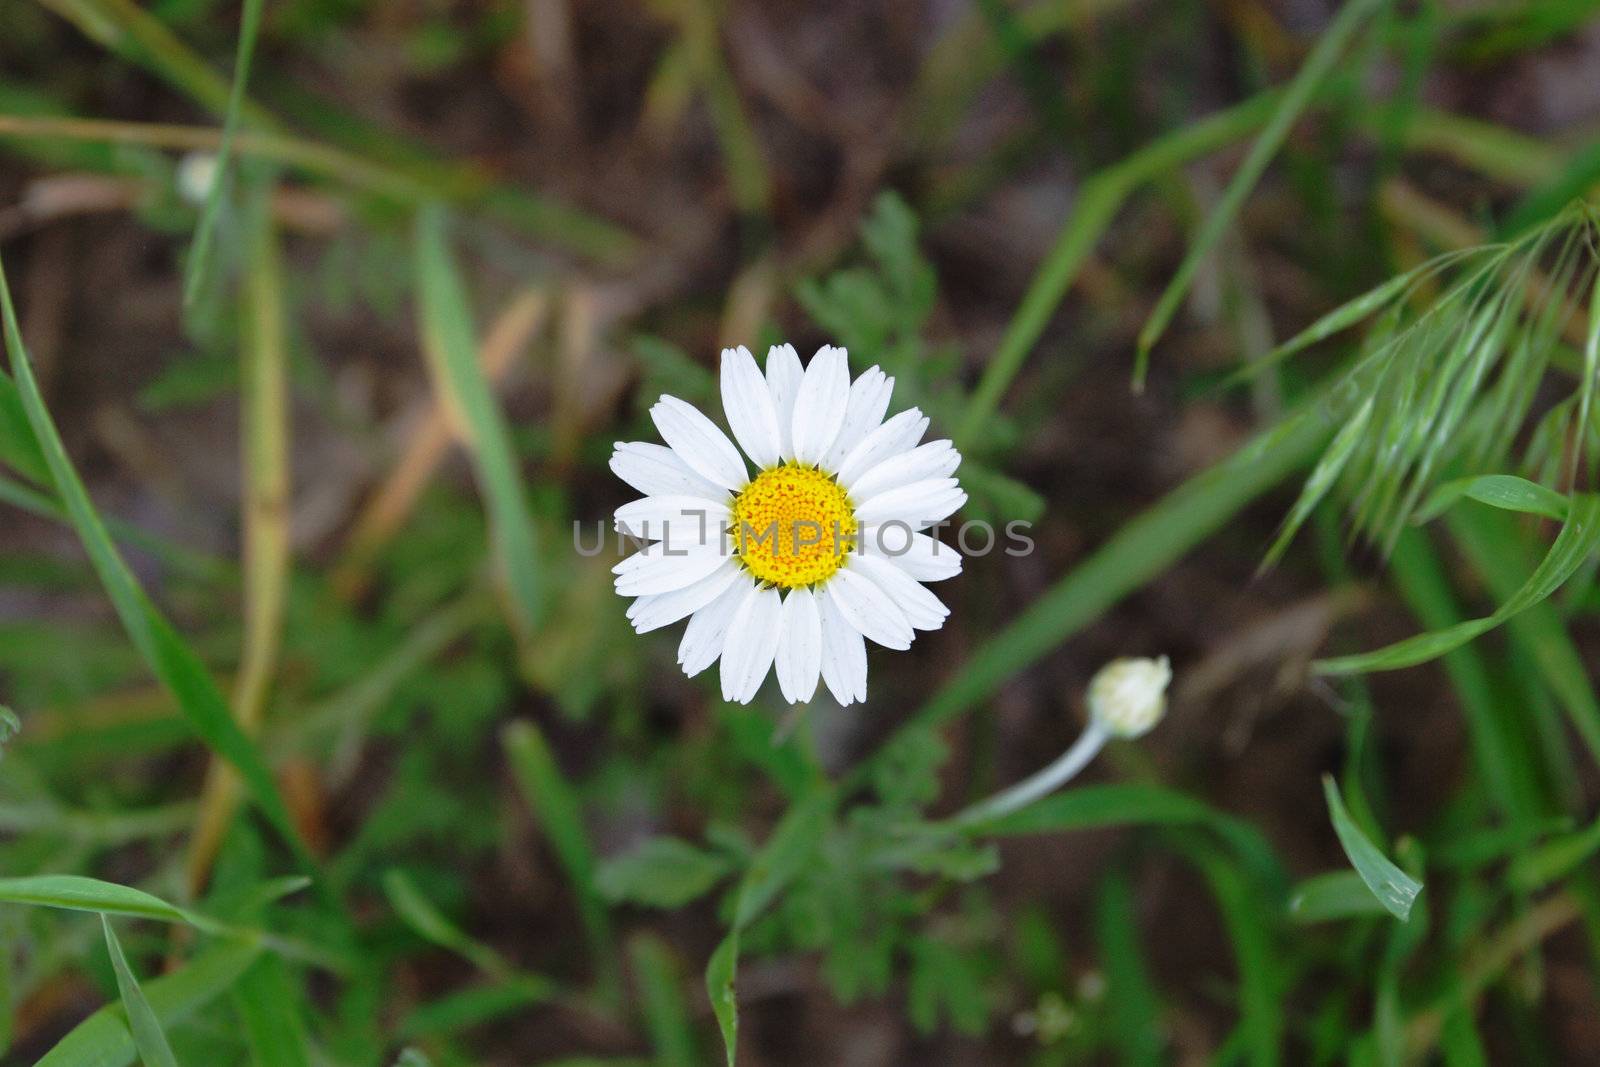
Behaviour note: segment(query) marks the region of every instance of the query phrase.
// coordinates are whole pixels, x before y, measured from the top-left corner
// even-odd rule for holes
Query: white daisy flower
[[[640,634],[688,618],[677,658],[692,677],[720,660],[723,699],[748,704],[774,666],[783,697],[792,704],[809,701],[821,680],[841,705],[866,699],[866,638],[891,649],[908,649],[918,630],[938,630],[949,611],[922,583],[950,578],[962,570],[958,553],[922,531],[952,515],[967,499],[953,475],[961,458],[948,439],[919,445],[929,420],[914,408],[884,420],[895,380],[874,366],[851,382],[845,349],[825,345],[803,371],[793,346],[772,347],[764,376],[746,347],[723,350],[720,379],[724,410],[737,447],[708,417],[680,399],[664,395],[650,412],[666,446],[640,442],[616,444],[611,470],[646,496],[616,509],[617,529],[649,544],[614,568],[617,593],[634,599],[626,614]]]

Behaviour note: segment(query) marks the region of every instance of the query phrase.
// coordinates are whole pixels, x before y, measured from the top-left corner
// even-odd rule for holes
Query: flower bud
[[[1088,686],[1087,699],[1091,719],[1113,736],[1130,739],[1142,736],[1159,723],[1166,710],[1165,691],[1172,677],[1168,657],[1162,656],[1156,659],[1130,657],[1113,660],[1098,671]]]
[[[203,205],[207,201],[217,172],[218,160],[214,153],[203,151],[194,151],[185,155],[179,162],[176,174],[176,186],[181,198],[195,206]]]

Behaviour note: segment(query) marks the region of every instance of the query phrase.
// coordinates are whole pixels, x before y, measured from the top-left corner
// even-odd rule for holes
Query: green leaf
[[[736,925],[727,934],[712,955],[707,965],[705,978],[708,997],[724,1043],[727,1067],[736,1067],[736,1058],[738,1027],[738,1010],[736,993],[734,988],[740,947],[740,928]]]
[[[738,1021],[734,982],[736,977],[741,933],[796,877],[813,856],[830,824],[836,797],[835,790],[819,783],[794,803],[752,859],[736,891],[732,926],[710,959],[706,972],[706,988],[723,1037],[729,1067],[735,1064]]]
[[[304,1023],[301,1014],[304,993],[293,982],[287,966],[281,958],[264,954],[240,977],[233,991],[233,1004],[239,1016],[254,1067],[309,1067],[311,1060]]]
[[[102,912],[102,925],[122,1004],[135,1045],[145,1067],[177,1067],[177,1062],[160,1022],[133,973],[112,927],[110,917]]]
[[[665,909],[682,907],[706,893],[731,871],[732,863],[728,857],[705,851],[676,838],[656,837],[647,840],[629,852],[601,863],[596,874],[596,886],[605,897],[614,902],[628,902]]]
[[[1460,646],[1546,599],[1586,562],[1600,543],[1600,496],[1584,494],[1573,497],[1568,518],[1543,560],[1521,588],[1490,616],[1466,621],[1443,630],[1424,633],[1371,652],[1317,661],[1313,666],[1321,674],[1338,674],[1390,670],[1426,662]]]
[[[670,949],[661,939],[651,934],[642,933],[631,939],[629,946],[638,988],[640,1006],[656,1057],[657,1067],[695,1067],[704,1062],[699,1058],[688,1008],[683,997],[679,967]]]
[[[511,977],[513,970],[500,954],[487,945],[469,936],[439,910],[400,869],[390,869],[383,875],[382,884],[391,904],[408,926],[425,939],[460,955],[491,976],[503,979]]]
[[[532,976],[515,978],[507,982],[466,988],[418,1006],[401,1019],[396,1035],[402,1039],[448,1035],[515,1013],[521,1013],[531,1006],[548,1002],[552,993],[549,981]]]
[[[1342,870],[1316,875],[1298,884],[1291,893],[1288,904],[1289,915],[1295,922],[1307,924],[1347,918],[1385,914],[1387,909],[1356,871]]]
[[[228,991],[260,954],[260,945],[254,940],[225,942],[199,956],[175,972],[147,983],[142,989],[154,1018],[168,1030]],[[97,1010],[60,1040],[34,1067],[129,1067],[140,1054],[121,1005],[110,1005]]]
[[[1387,0],[1351,0],[1340,9],[1278,101],[1267,124],[1256,139],[1216,207],[1208,214],[1188,253],[1161,296],[1139,336],[1137,361],[1134,376],[1136,387],[1142,387],[1151,349],[1163,334],[1203,264],[1223,236],[1299,116],[1324,80],[1328,77],[1356,31]]]
[[[4,318],[6,342],[23,407],[48,464],[55,488],[127,632],[158,678],[171,691],[196,732],[216,752],[235,766],[261,809],[290,844],[307,871],[316,869],[260,752],[234,721],[226,702],[201,660],[150,602],[114,544],[70,460],[41,395],[24,346],[5,273],[0,266],[0,311]]]
[[[17,387],[8,376],[0,372],[0,462],[38,485],[50,483],[50,472],[27,418]]]
[[[1164,1063],[1165,1042],[1160,1021],[1162,1017],[1160,1000],[1141,949],[1133,888],[1127,876],[1116,870],[1102,881],[1095,903],[1095,930],[1107,983],[1106,1001],[1113,1040],[1121,1054],[1121,1062],[1137,1067]]]
[[[545,595],[538,543],[510,434],[481,363],[466,288],[448,248],[446,219],[442,209],[431,205],[418,213],[416,229],[416,260],[423,345],[440,399],[464,437],[488,510],[496,557],[509,586],[512,620],[525,642],[543,619]]]
[[[1391,861],[1366,837],[1350,817],[1331,775],[1324,775],[1323,782],[1325,795],[1335,831],[1348,858],[1367,887],[1385,909],[1403,922],[1407,920],[1417,896],[1423,888],[1423,884],[1410,876]]]
[[[109,914],[179,923],[194,924],[197,917],[139,889],[78,875],[41,875],[16,878],[0,879],[0,902]]]
[[[192,306],[199,294],[208,258],[213,232],[219,215],[227,168],[230,161],[265,0],[243,0],[234,76],[230,90],[211,183],[195,232],[186,269],[184,300],[186,306]]]
[[[503,740],[513,773],[534,821],[550,843],[578,899],[580,913],[596,956],[603,986],[615,996],[621,989],[617,950],[606,902],[596,887],[595,872],[597,864],[575,791],[563,776],[540,730],[530,721],[516,721],[504,729]]]
[[[1413,521],[1419,524],[1431,521],[1463,498],[1472,499],[1501,509],[1541,516],[1563,522],[1568,516],[1570,502],[1566,496],[1532,481],[1512,475],[1485,475],[1454,480],[1438,487],[1418,510]]]
[[[1563,878],[1600,851],[1600,819],[1585,829],[1555,838],[1517,856],[1507,870],[1507,880],[1513,888],[1525,893],[1532,893]]]

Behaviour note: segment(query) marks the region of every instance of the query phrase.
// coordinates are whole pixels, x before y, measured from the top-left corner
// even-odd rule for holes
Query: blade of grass
[[[221,137],[210,184],[192,241],[184,278],[184,304],[191,308],[198,297],[208,261],[209,249],[220,210],[235,137],[262,15],[263,0],[243,0],[234,76],[225,108]]]
[[[145,984],[144,993],[153,1016],[166,1029],[172,1028],[229,990],[260,954],[262,948],[252,941],[220,943],[175,972]],[[35,1067],[129,1067],[140,1055],[121,1005],[109,1005],[98,1010],[73,1029],[36,1063]]]
[[[240,977],[233,988],[232,999],[254,1067],[309,1067],[311,1059],[305,1027],[301,1014],[303,991],[295,985],[284,961],[276,956],[263,955]]]
[[[1308,924],[1348,918],[1388,914],[1386,906],[1378,899],[1358,872],[1349,870],[1329,872],[1309,878],[1296,885],[1289,898],[1288,913],[1294,923]]]
[[[108,914],[186,924],[195,919],[191,914],[157,897],[135,888],[78,875],[38,875],[0,880],[0,902]]]
[[[620,1003],[621,987],[618,950],[607,906],[595,884],[596,857],[582,820],[579,799],[559,768],[541,732],[531,722],[518,721],[507,726],[502,739],[515,778],[535,823],[547,838],[574,891],[595,960],[600,995],[611,1003]]]
[[[1403,871],[1385,856],[1365,835],[1351,818],[1345,807],[1333,777],[1325,774],[1323,778],[1324,792],[1333,826],[1347,857],[1372,893],[1394,917],[1404,922],[1408,920],[1416,898],[1423,888],[1423,884]]]
[[[290,569],[290,433],[288,362],[281,258],[267,198],[270,194],[263,188],[253,202],[244,299],[241,388],[241,416],[244,633],[240,665],[233,693],[233,714],[241,730],[250,737],[258,733],[278,664]],[[188,858],[187,877],[191,895],[199,895],[236,810],[240,782],[231,768],[214,759],[208,771]]]
[[[525,645],[543,620],[545,592],[538,545],[511,437],[480,362],[466,289],[448,248],[445,217],[441,208],[429,207],[419,213],[416,226],[417,281],[420,298],[420,330],[436,390],[446,410],[451,413],[476,470],[481,491],[486,497],[496,555],[508,586],[512,623]]]
[[[1244,1053],[1253,1067],[1273,1067],[1281,1061],[1283,1032],[1285,1028],[1283,969],[1276,952],[1268,922],[1274,911],[1262,899],[1258,888],[1225,858],[1195,842],[1174,836],[1170,839],[1177,851],[1186,856],[1204,875],[1221,912],[1238,971],[1240,1023]]]
[[[1543,560],[1522,586],[1491,615],[1463,622],[1446,629],[1427,632],[1371,652],[1316,661],[1313,668],[1324,675],[1397,669],[1426,662],[1460,646],[1539,603],[1561,586],[1600,546],[1600,497],[1584,494],[1574,497],[1568,518]]]
[[[177,1067],[177,1062],[161,1024],[132,971],[113,929],[109,916],[102,913],[101,918],[105,940],[114,971],[120,998],[134,1044],[145,1067]]]
[[[1112,1039],[1121,1054],[1121,1062],[1135,1067],[1162,1064],[1165,1044],[1160,1021],[1162,1013],[1159,996],[1144,960],[1140,944],[1133,888],[1125,873],[1115,871],[1102,880],[1095,902],[1095,931],[1105,972]]]
[[[1535,605],[1508,621],[1508,633],[1513,643],[1523,648],[1538,667],[1547,686],[1564,709],[1574,730],[1583,740],[1595,760],[1600,761],[1600,706],[1582,656],[1556,607],[1548,602]],[[1446,527],[1495,597],[1508,599],[1515,594],[1530,557],[1525,540],[1507,523],[1494,521],[1495,516],[1462,510],[1450,514]]]
[[[1469,644],[1447,652],[1440,662],[1466,718],[1474,762],[1491,806],[1520,828],[1530,826],[1540,811],[1540,791],[1530,760],[1522,758],[1527,750],[1501,713],[1488,667],[1478,649]],[[1390,574],[1398,592],[1421,624],[1431,630],[1441,630],[1459,624],[1462,615],[1455,601],[1446,567],[1424,531],[1412,529],[1402,533],[1390,558]]]
[[[1092,175],[1081,186],[1069,216],[1045,260],[1037,271],[969,400],[954,439],[964,446],[980,439],[985,423],[994,413],[1002,397],[1101,238],[1131,193],[1142,185],[1186,163],[1234,143],[1265,122],[1276,104],[1276,94],[1263,94],[1164,135],[1122,161]]]
[[[49,465],[57,492],[127,632],[158,678],[168,687],[199,736],[240,771],[259,807],[287,842],[309,874],[316,867],[257,748],[239,728],[204,664],[149,600],[118,551],[71,462],[40,393],[23,343],[4,269],[0,265],[0,306],[13,372],[31,426]]]
[[[1133,381],[1135,389],[1142,389],[1148,367],[1149,353],[1166,329],[1201,266],[1233,220],[1311,98],[1331,72],[1355,33],[1388,0],[1348,0],[1326,29],[1278,101],[1271,116],[1250,149],[1214,210],[1208,214],[1186,257],[1167,286],[1139,336]]]
[[[735,986],[742,933],[795,878],[814,853],[830,824],[838,793],[818,780],[811,789],[793,803],[749,864],[733,896],[734,910],[730,929],[709,960],[705,974],[706,990],[723,1039],[728,1067],[736,1067],[738,1015]]]
[[[660,938],[648,933],[641,933],[630,939],[629,950],[637,983],[640,1009],[655,1053],[657,1067],[695,1067],[704,1062],[699,1057],[688,1008],[682,994],[682,975],[672,952]]]
[[[503,981],[513,977],[515,971],[497,951],[467,934],[438,909],[402,870],[391,869],[384,873],[382,882],[385,893],[396,912],[408,926],[420,936],[463,957],[491,977]]]

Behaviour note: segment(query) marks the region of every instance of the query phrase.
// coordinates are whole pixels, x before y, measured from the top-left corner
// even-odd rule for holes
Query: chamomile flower
[[[866,639],[890,649],[908,649],[919,630],[938,630],[949,611],[923,584],[960,573],[959,554],[922,531],[952,515],[967,499],[953,475],[961,458],[948,439],[919,445],[929,421],[915,407],[885,419],[895,381],[875,366],[851,381],[845,349],[825,345],[804,369],[792,345],[772,347],[763,373],[746,347],[723,350],[719,380],[731,439],[692,404],[663,395],[650,413],[665,444],[617,443],[611,470],[646,496],[616,509],[617,529],[649,544],[615,567],[617,593],[634,599],[627,614],[638,633],[688,619],[677,660],[690,677],[719,662],[723,699],[748,704],[774,666],[784,700],[797,704],[812,699],[820,680],[841,705],[866,699]]]

